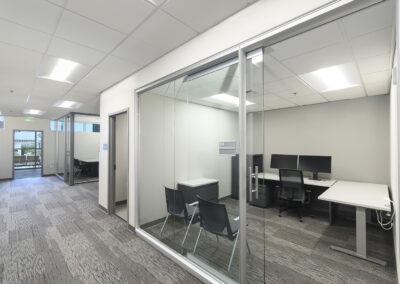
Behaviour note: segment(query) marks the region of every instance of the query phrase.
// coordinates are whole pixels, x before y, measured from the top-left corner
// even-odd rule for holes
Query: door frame
[[[108,114],[108,123],[109,129],[108,138],[108,206],[107,211],[109,215],[115,215],[115,169],[116,151],[115,147],[116,133],[115,134],[116,117],[126,113],[127,117],[127,126],[126,130],[128,150],[127,157],[128,155],[127,163],[126,168],[127,166],[127,217],[126,222],[129,227],[129,213],[130,209],[129,200],[129,190],[130,186],[129,179],[129,159],[130,151],[129,147],[130,143],[129,136],[129,108],[126,108],[113,113]]]
[[[41,150],[42,151],[41,156],[41,177],[43,177],[44,159],[44,131],[42,130],[31,130],[17,129],[13,129],[12,140],[13,138],[12,149],[12,179],[15,179],[15,175],[14,160],[15,139],[15,133],[18,132],[24,131],[29,132],[35,132],[35,154],[36,152],[36,134],[37,132],[41,132],[42,133],[42,137]]]

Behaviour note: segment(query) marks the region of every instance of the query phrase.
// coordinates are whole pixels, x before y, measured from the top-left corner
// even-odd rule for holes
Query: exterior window
[[[0,129],[4,129],[5,128],[5,124],[4,117],[2,116],[0,116]]]
[[[75,122],[74,125],[74,131],[77,132],[84,132],[84,123],[82,122]]]
[[[53,120],[51,120],[50,123],[50,130],[52,131],[56,131],[56,130],[57,126],[56,128],[57,122]]]

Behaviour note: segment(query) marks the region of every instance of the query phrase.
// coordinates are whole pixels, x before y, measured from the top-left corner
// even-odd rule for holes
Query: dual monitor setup
[[[313,173],[312,180],[318,180],[318,173],[331,173],[331,164],[332,156],[322,156],[300,155],[292,155],[272,154],[271,157],[270,168],[283,169],[295,169],[303,171],[308,171]]]

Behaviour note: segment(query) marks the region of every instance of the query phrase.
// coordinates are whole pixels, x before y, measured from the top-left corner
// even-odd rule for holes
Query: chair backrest
[[[228,237],[228,238],[232,239],[234,238],[232,232],[226,208],[224,204],[220,204],[210,201],[205,200],[199,196],[197,196],[199,203],[200,225],[203,229],[211,233]]]
[[[184,198],[183,192],[180,190],[176,190],[165,187],[166,200],[168,213],[174,216],[180,217],[184,217],[188,220],[188,215]]]
[[[281,187],[279,191],[279,197],[286,200],[293,201],[298,201],[304,203],[305,201],[305,193],[303,176],[302,171],[289,169],[280,169],[279,172]]]

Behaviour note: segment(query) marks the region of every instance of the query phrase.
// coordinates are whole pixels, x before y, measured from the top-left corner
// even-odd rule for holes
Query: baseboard
[[[121,200],[123,201],[118,201],[116,202],[116,206],[121,205],[127,204],[127,200]]]
[[[12,177],[10,178],[4,178],[0,179],[0,181],[9,181],[15,179]]]
[[[46,177],[57,176],[55,174],[43,174],[42,177]]]
[[[99,208],[103,211],[108,214],[108,210],[104,207],[102,205],[98,204]]]
[[[160,223],[164,222],[166,217],[162,217],[162,218],[157,219],[147,223],[140,226],[143,230],[144,229],[151,227]]]

